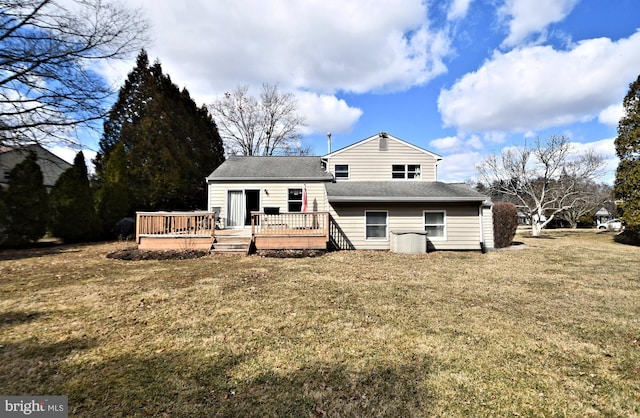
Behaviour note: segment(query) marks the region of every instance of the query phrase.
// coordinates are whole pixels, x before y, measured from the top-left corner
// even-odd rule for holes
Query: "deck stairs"
[[[217,235],[212,245],[211,250],[212,255],[213,254],[245,255],[249,253],[251,244],[251,237],[232,235]]]

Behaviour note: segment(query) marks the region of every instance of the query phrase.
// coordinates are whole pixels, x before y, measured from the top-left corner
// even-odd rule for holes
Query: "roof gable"
[[[403,145],[411,148],[414,150],[421,152],[430,156],[437,161],[441,161],[443,158],[439,155],[398,138],[389,134],[385,132],[381,132],[374,135],[335,151],[330,153],[323,156],[323,158],[330,158],[334,156],[353,149],[358,147],[369,142],[383,138],[389,141],[394,141]]]

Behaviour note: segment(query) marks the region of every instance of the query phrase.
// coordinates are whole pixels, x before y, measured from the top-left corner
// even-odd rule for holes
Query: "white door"
[[[238,191],[228,191],[227,225],[227,227],[232,228],[242,228],[244,225],[245,216],[244,199],[244,194],[242,190]]]

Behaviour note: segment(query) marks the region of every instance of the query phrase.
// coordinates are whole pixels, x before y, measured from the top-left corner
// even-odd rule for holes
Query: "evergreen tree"
[[[129,213],[119,213],[119,218],[138,210],[163,210],[203,208],[206,204],[206,194],[204,178],[224,161],[224,148],[216,126],[205,107],[197,107],[186,89],[180,90],[162,70],[159,61],[150,66],[146,51],[139,54],[134,70],[130,72],[104,125],[104,131],[96,161],[96,182],[98,189],[109,190],[108,182],[113,180],[107,169],[108,162],[117,145],[122,144],[126,163],[120,162],[117,167],[126,166],[125,178],[120,184],[126,186],[130,200]],[[99,191],[98,207],[102,217],[108,205],[104,201],[112,192]],[[106,224],[112,220],[102,219]]]
[[[68,243],[86,241],[95,238],[96,230],[96,217],[92,192],[89,181],[87,169],[83,153],[79,151],[74,160],[73,166],[62,173],[52,188],[50,196],[50,229],[52,234]]]
[[[0,186],[0,244],[4,243],[6,239],[6,230],[8,222],[8,217],[6,199],[6,192]]]
[[[46,232],[48,213],[48,195],[43,182],[43,174],[37,162],[37,155],[32,151],[23,161],[16,165],[10,173],[9,186],[5,194],[6,215],[5,244],[11,246],[20,246],[37,240],[43,237]]]
[[[625,113],[618,123],[618,135],[615,141],[616,153],[620,161],[617,169],[614,190],[616,198],[622,200],[620,207],[620,217],[625,223],[630,236],[640,243],[640,75],[631,85],[623,103]]]
[[[101,232],[104,238],[112,238],[112,230],[115,223],[120,219],[133,211],[129,194],[128,177],[126,155],[123,143],[119,142],[111,152],[103,171],[102,180],[102,187],[97,190],[96,199],[96,210],[101,226]]]

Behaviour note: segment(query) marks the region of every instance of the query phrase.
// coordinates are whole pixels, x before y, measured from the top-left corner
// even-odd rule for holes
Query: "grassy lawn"
[[[612,235],[588,231],[546,231],[547,238],[516,237],[530,248],[520,251],[495,251],[487,254],[438,252],[421,255],[404,255],[381,252],[337,252],[314,258],[288,259],[220,256],[178,261],[121,261],[104,257],[122,246],[116,243],[0,252],[0,393],[6,395],[69,395],[70,416],[279,416],[303,417],[418,416],[640,416],[640,248],[614,244]]]

